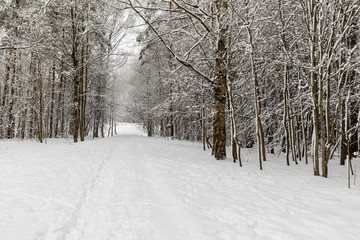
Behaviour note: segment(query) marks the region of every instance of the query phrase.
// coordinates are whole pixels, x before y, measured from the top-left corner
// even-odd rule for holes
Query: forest
[[[351,171],[351,159],[357,156],[360,150],[359,136],[360,108],[360,28],[360,0],[110,0],[0,0],[0,139],[32,139],[42,142],[50,138],[72,138],[74,142],[84,141],[86,137],[104,137],[116,134],[116,123],[122,121],[121,104],[127,109],[126,119],[143,124],[148,136],[160,136],[172,139],[202,142],[203,149],[210,149],[215,159],[222,160],[228,157],[242,167],[241,148],[256,148],[260,169],[269,154],[284,154],[284,165],[295,165],[302,161],[313,166],[313,175],[328,177],[328,165],[331,158],[343,165],[348,164]],[[132,29],[136,29],[137,42],[141,49],[132,79],[124,79],[118,70],[128,61],[127,53],[119,50],[118,46]],[[127,81],[126,92],[122,80]]]

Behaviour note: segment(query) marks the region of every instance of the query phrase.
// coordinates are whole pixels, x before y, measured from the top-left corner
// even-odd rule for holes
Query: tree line
[[[109,126],[110,135],[114,133],[117,98],[115,93],[116,85],[114,69],[124,63],[125,57],[116,51],[116,47],[125,33],[126,20],[120,11],[116,11],[108,5],[112,1],[94,0],[62,0],[58,1],[0,0],[0,139],[24,138],[35,139],[41,142],[47,138],[72,136],[74,142],[82,141],[89,135],[96,137],[107,135],[105,126]]]
[[[314,175],[328,176],[328,163],[336,151],[340,152],[340,164],[344,164],[359,152],[360,91],[359,62],[359,30],[360,2],[356,0],[299,0],[246,0],[242,1],[230,0],[176,0],[164,1],[118,0],[124,9],[131,9],[147,27],[138,35],[138,41],[144,46],[140,55],[140,62],[130,95],[134,99],[128,110],[134,118],[145,126],[149,136],[156,135],[202,142],[204,150],[210,147],[215,158],[219,160],[227,158],[226,146],[231,145],[231,154],[233,161],[242,164],[240,151],[242,147],[258,147],[259,169],[268,154],[285,152],[287,166],[302,161],[313,164]]]

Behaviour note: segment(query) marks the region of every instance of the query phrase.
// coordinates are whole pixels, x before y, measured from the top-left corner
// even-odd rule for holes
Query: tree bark
[[[55,59],[53,63],[52,74],[52,79],[51,96],[51,103],[50,110],[49,133],[49,138],[52,138],[53,134],[53,127],[54,113],[55,95],[55,63]]]
[[[76,13],[77,15],[76,2],[75,0],[74,6],[71,7],[72,32],[72,51],[71,58],[72,56],[73,84],[73,132],[72,130],[73,135],[73,139],[74,143],[78,142],[79,120],[78,110],[79,98],[79,75],[77,54],[78,48],[78,38],[77,34],[78,34],[76,23],[77,19]]]
[[[228,5],[227,0],[217,0],[216,5],[218,12],[219,34],[217,44],[217,50],[215,68],[215,78],[213,88],[213,94],[214,98],[213,109],[214,113],[213,118],[213,147],[212,152],[217,160],[224,160],[226,157],[226,132],[225,119],[226,97],[226,87],[227,71],[226,67],[227,53],[227,31],[228,27],[226,22],[227,18],[228,10]]]

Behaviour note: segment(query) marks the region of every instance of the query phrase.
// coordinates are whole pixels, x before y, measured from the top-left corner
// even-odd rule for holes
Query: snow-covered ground
[[[203,152],[199,144],[144,137],[142,130],[131,124],[122,124],[118,130],[119,136],[105,139],[91,140],[74,145],[68,140],[51,140],[46,144],[31,142],[0,141],[0,240],[183,240],[224,239],[228,240],[267,239],[317,239],[335,240],[360,239],[360,188],[356,186],[347,190],[345,168],[338,166],[337,161],[330,164],[329,179],[312,176],[312,166],[301,163],[297,166],[286,167],[284,159],[273,156],[264,165],[264,171],[259,171],[255,151],[243,151],[244,168],[240,168],[229,160],[223,161],[216,161],[209,156],[209,152]]]

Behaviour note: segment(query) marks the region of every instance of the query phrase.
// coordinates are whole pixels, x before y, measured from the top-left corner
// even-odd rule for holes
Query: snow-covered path
[[[200,146],[194,143],[172,141],[156,138],[146,138],[134,125],[124,125],[119,137],[90,141],[76,145],[60,140],[44,144],[32,143],[0,142],[0,240],[11,240],[187,240],[224,239],[228,240],[265,239],[357,239],[360,234],[360,188],[346,189],[346,179],[342,177],[344,169],[333,165],[337,172],[332,172],[333,178],[325,179],[311,176],[311,166],[300,166],[289,169],[277,158],[272,159],[266,164],[264,173],[257,170],[256,160],[253,153],[244,153],[244,159],[249,159],[244,168],[239,168],[229,161],[216,161],[210,158],[208,153],[203,153]]]

